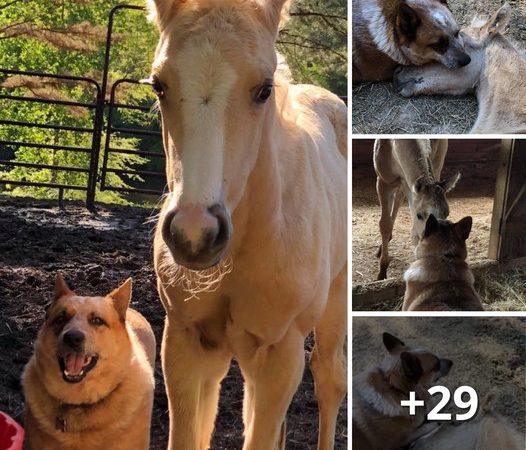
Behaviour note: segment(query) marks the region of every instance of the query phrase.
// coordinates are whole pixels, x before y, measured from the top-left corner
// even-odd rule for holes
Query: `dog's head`
[[[406,346],[400,339],[388,333],[383,333],[383,343],[389,354],[382,364],[382,368],[387,377],[390,384],[395,387],[404,391],[412,390],[415,386],[428,387],[442,377],[448,374],[453,364],[451,360],[440,358],[426,349]]]
[[[471,59],[465,51],[460,29],[447,5],[446,0],[399,0],[396,18],[396,32],[399,46],[405,57],[414,65],[421,65],[432,61],[436,61],[451,69],[463,67],[470,63]]]
[[[131,354],[131,346],[126,324],[126,314],[131,294],[131,278],[105,297],[81,297],[72,292],[59,274],[57,275],[52,303],[47,311],[45,323],[39,334],[36,345],[37,366],[44,382],[51,393],[59,398],[67,397],[67,393],[74,390],[76,394],[89,393],[89,399],[84,398],[79,402],[96,401],[117,385],[129,365]],[[67,403],[76,403],[73,399]]]
[[[427,219],[424,230],[415,249],[415,254],[417,258],[429,256],[441,256],[467,259],[467,254],[466,241],[469,236],[472,226],[472,217],[468,216],[456,223],[446,220],[437,220],[434,215],[430,215]]]

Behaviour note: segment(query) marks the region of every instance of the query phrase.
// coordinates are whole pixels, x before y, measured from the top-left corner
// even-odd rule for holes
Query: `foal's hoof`
[[[395,71],[393,78],[393,85],[396,91],[401,95],[405,97],[410,97],[416,95],[417,85],[423,82],[423,78],[418,78],[414,77],[409,73],[411,68],[406,68],[400,65]]]

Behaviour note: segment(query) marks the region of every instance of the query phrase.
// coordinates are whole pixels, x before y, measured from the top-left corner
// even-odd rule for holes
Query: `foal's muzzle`
[[[208,208],[196,205],[184,206],[174,209],[166,213],[162,226],[162,236],[176,263],[193,270],[202,270],[216,265],[224,255],[232,234],[232,226],[230,217],[223,204],[216,204]]]

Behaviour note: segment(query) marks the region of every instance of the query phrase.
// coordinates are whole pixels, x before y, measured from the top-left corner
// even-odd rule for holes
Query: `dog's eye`
[[[265,83],[257,89],[254,96],[254,100],[258,103],[264,104],[269,98],[272,92],[272,90],[273,86],[271,82],[267,81]]]
[[[61,314],[55,318],[52,323],[53,323],[53,325],[61,326],[65,324],[66,323],[68,319],[66,315],[65,314]]]
[[[94,326],[101,326],[106,325],[106,323],[103,319],[99,317],[94,316],[89,319],[89,323]]]
[[[423,220],[423,215],[419,213],[418,212],[417,217],[419,220]]]
[[[443,37],[433,44],[430,45],[431,48],[436,51],[440,53],[444,53],[447,49],[449,45],[449,38],[447,37]]]

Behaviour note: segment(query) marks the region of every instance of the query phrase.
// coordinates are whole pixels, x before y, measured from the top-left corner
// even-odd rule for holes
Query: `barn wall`
[[[494,179],[496,176],[496,171],[499,161],[499,152],[501,144],[501,140],[449,139],[449,150],[445,160],[444,173],[445,176],[457,171],[461,171],[463,179],[470,178],[487,178]],[[374,178],[375,176],[372,161],[372,153],[374,140],[370,139],[354,139],[352,142],[352,176],[357,178]]]
[[[526,257],[526,140],[515,140],[506,142],[503,148],[495,198],[492,226],[490,240],[489,257],[504,261]]]

